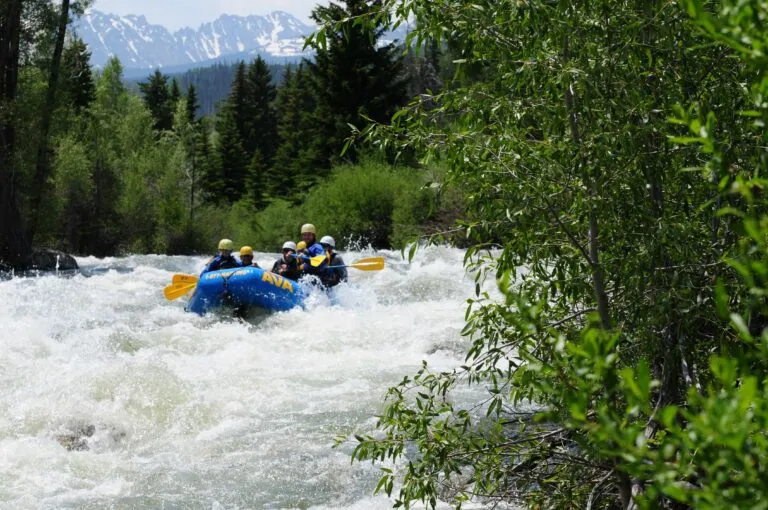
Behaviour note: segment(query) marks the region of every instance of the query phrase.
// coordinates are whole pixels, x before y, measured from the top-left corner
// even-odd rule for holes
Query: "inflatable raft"
[[[202,315],[209,311],[226,305],[259,307],[267,310],[284,311],[302,305],[305,296],[300,286],[297,282],[260,268],[252,267],[246,267],[208,272],[202,275],[197,284],[195,291],[186,308],[189,311]]]

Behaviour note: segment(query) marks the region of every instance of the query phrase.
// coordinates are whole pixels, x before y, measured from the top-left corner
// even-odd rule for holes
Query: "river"
[[[175,272],[196,273],[204,265],[202,257],[135,256],[109,259],[80,258],[81,273],[67,277],[48,276],[0,281],[0,508],[112,508],[219,509],[266,508],[391,509],[392,501],[384,495],[372,495],[380,471],[369,463],[350,463],[351,443],[332,449],[336,435],[371,430],[387,388],[415,372],[423,359],[440,370],[460,365],[467,345],[460,335],[467,298],[474,294],[474,283],[462,271],[463,250],[437,247],[421,250],[410,265],[394,252],[385,252],[387,266],[381,272],[350,271],[350,284],[339,288],[336,303],[316,297],[303,309],[240,321],[213,316],[199,317],[183,311],[183,300],[165,302],[161,291]],[[269,268],[277,255],[256,253],[256,261]],[[348,262],[374,253],[344,253]]]

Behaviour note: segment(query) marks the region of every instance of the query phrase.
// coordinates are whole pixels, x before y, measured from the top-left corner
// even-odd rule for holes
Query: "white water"
[[[183,300],[166,302],[161,291],[175,272],[198,272],[204,259],[192,257],[138,256],[120,259],[79,259],[84,272],[91,276],[24,278],[0,282],[0,508],[201,508],[210,509],[275,508],[384,509],[393,506],[388,497],[372,495],[379,473],[377,466],[350,462],[351,444],[332,449],[335,436],[371,429],[387,388],[418,369],[423,359],[439,370],[460,365],[467,342],[460,335],[467,298],[473,294],[474,283],[463,275],[462,251],[444,248],[422,250],[410,266],[395,253],[387,253],[387,267],[381,272],[350,271],[351,285],[339,289],[338,305],[317,298],[305,309],[242,321],[207,316],[202,318],[183,312]],[[56,439],[89,425],[96,427],[84,451],[67,451]],[[273,255],[256,254],[258,263],[271,266]],[[348,262],[372,253],[343,254]]]

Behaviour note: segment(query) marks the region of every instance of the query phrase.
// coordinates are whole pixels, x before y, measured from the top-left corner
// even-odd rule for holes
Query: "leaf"
[[[506,270],[501,272],[497,279],[497,286],[500,292],[504,295],[508,295],[510,291],[509,285],[511,277],[511,272],[508,270]]]
[[[659,416],[660,422],[668,429],[672,429],[674,426],[678,411],[678,407],[670,405],[664,408],[661,412]]]
[[[327,49],[326,48],[326,29],[320,29],[315,35],[314,41],[314,45],[315,45],[323,50]]]
[[[749,331],[748,327],[744,319],[741,315],[734,313],[730,314],[731,323],[738,333],[741,338],[748,343],[752,343],[754,340],[751,335]]]
[[[408,250],[408,255],[407,259],[409,263],[411,263],[416,253],[418,248],[418,244],[415,241],[413,244],[412,242]]]
[[[637,383],[641,398],[649,402],[650,403],[651,378],[648,363],[646,359],[641,359],[636,369]]]
[[[687,501],[686,493],[684,489],[678,485],[674,484],[670,484],[663,487],[662,491],[669,497],[676,501],[683,502]]]
[[[754,377],[747,377],[743,379],[741,387],[739,389],[739,408],[741,413],[745,413],[749,408],[753,406],[755,402],[754,400],[757,393],[757,379]]]
[[[674,136],[670,136],[669,139],[671,142],[682,145],[699,144],[705,143],[703,138],[699,137],[692,137]]]
[[[729,317],[729,297],[726,291],[723,283],[722,278],[718,278],[715,287],[715,302],[718,314],[720,318],[725,319]]]

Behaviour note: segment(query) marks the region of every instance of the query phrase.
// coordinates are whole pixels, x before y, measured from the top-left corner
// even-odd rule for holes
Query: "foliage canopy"
[[[472,497],[500,501],[520,501],[541,508],[626,508],[649,507],[744,508],[766,501],[766,394],[765,247],[768,225],[764,200],[766,87],[764,49],[768,35],[761,23],[768,11],[768,3],[759,1],[648,1],[500,2],[489,0],[384,1],[377,16],[356,18],[357,23],[371,27],[394,14],[399,24],[414,16],[418,27],[409,35],[416,43],[449,41],[459,64],[481,73],[479,81],[459,81],[440,94],[420,96],[387,124],[374,124],[361,135],[386,150],[414,150],[426,161],[440,159],[448,165],[450,179],[465,190],[474,220],[463,225],[473,244],[466,261],[478,282],[493,277],[499,294],[479,289],[467,312],[465,334],[470,342],[465,365],[451,372],[432,372],[428,366],[390,390],[378,427],[384,434],[358,434],[354,459],[395,460],[397,469],[384,468],[378,490],[397,494],[396,507],[447,500],[458,506]],[[484,395],[478,403],[457,401],[454,389],[467,382]],[[488,251],[487,238],[500,243],[499,251]]]

